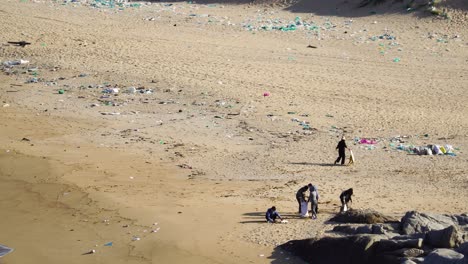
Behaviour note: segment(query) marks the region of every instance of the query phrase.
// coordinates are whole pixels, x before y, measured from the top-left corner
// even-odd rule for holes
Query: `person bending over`
[[[271,223],[275,223],[276,222],[276,218],[280,218],[278,219],[283,220],[280,215],[276,210],[276,207],[274,206],[270,208],[269,208],[266,213],[265,217],[266,217],[267,222]]]
[[[343,191],[340,195],[340,200],[342,205],[341,210],[342,211],[347,211],[348,209],[348,203],[351,202],[352,202],[353,189],[351,187],[350,189]]]
[[[301,202],[306,201],[305,194],[309,187],[308,186],[304,186],[298,190],[296,194],[296,198],[299,206],[298,213],[301,214]]]

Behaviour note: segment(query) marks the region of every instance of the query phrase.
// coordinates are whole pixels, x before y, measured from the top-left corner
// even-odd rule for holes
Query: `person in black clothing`
[[[350,189],[343,191],[340,195],[340,200],[342,205],[341,210],[342,211],[347,211],[348,207],[348,203],[351,202],[352,202],[353,189],[351,187]]]
[[[309,188],[308,186],[304,186],[297,191],[296,196],[297,201],[299,206],[298,212],[300,215],[301,211],[301,202],[306,201],[305,194]]]
[[[345,136],[343,136],[341,140],[338,144],[336,148],[337,149],[338,149],[339,156],[335,162],[334,164],[336,165],[340,160],[341,158],[341,165],[344,165],[345,161],[345,149],[347,149],[347,146],[345,140]]]

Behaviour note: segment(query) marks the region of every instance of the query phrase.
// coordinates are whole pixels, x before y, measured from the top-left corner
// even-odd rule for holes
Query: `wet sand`
[[[3,45],[0,49],[0,60],[27,59],[29,64],[14,67],[9,76],[0,74],[0,174],[1,244],[14,248],[14,252],[1,259],[3,263],[302,263],[275,246],[290,240],[323,236],[331,228],[325,221],[340,209],[338,197],[342,190],[354,187],[354,208],[372,208],[397,217],[410,210],[443,213],[467,213],[468,187],[466,150],[468,125],[465,89],[468,85],[466,37],[468,33],[466,20],[449,21],[390,12],[374,15],[362,10],[360,15],[320,13],[294,13],[277,6],[163,3],[121,10],[105,8],[95,9],[77,4],[60,4],[44,2],[0,2],[0,43],[23,38],[34,43],[24,48]],[[277,18],[294,21],[296,16],[323,26],[319,39],[300,29],[293,32],[246,30],[245,25]],[[321,197],[319,220],[298,219],[294,192],[309,181],[318,186]],[[457,148],[455,156],[419,156],[396,150],[389,140],[400,134],[407,145],[450,144]],[[336,143],[344,133],[358,160],[353,167],[333,166]],[[273,204],[289,220],[288,224],[266,225],[263,213]],[[353,143],[354,137],[377,138],[380,142],[374,147]],[[152,89],[152,93],[125,93],[129,87]],[[396,40],[371,39],[384,33],[396,36]],[[120,89],[118,94],[102,93],[106,85]],[[27,83],[32,78],[39,78],[37,83]],[[81,255],[93,249],[95,254]],[[37,67],[37,74],[27,70]]]

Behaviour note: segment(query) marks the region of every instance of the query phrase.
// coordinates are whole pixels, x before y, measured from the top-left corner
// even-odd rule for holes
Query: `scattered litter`
[[[3,106],[4,108],[9,107],[10,107],[10,104],[4,104]]]
[[[186,164],[179,164],[181,165],[177,165],[181,168],[188,169],[192,169],[192,166],[190,166]]]
[[[132,241],[137,241],[141,240],[141,238],[137,236],[133,236],[132,239]]]
[[[24,48],[26,45],[30,45],[31,43],[24,41],[15,42],[11,41],[8,41],[8,43],[14,45],[19,46]]]
[[[94,250],[91,250],[87,252],[82,254],[83,255],[93,254],[97,251],[93,249]]]
[[[109,243],[105,243],[104,246],[113,246],[113,242],[107,242]]]
[[[3,65],[9,67],[19,65],[26,64],[30,62],[27,60],[19,59],[21,60],[17,60],[7,61],[3,62]]]
[[[0,257],[2,257],[12,252],[13,250],[14,252],[14,249],[6,247],[7,246],[0,245]]]

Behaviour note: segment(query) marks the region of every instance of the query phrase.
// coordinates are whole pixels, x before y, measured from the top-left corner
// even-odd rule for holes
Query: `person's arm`
[[[277,216],[279,219],[283,220],[281,216],[278,212],[275,212]]]

